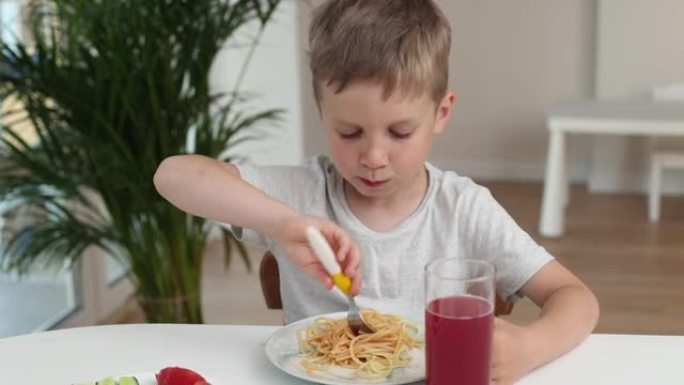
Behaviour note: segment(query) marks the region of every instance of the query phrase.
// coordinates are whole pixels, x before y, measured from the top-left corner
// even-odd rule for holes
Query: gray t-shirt
[[[385,232],[378,232],[368,228],[351,212],[343,192],[343,179],[327,156],[320,156],[308,160],[299,166],[238,167],[242,178],[270,196],[287,203],[305,214],[327,218],[337,223],[357,242],[360,249],[363,280],[360,294],[357,298],[358,306],[421,318],[424,310],[424,266],[432,260],[444,257],[463,257],[487,260],[495,266],[497,294],[509,301],[520,299],[519,290],[543,265],[554,258],[521,229],[485,188],[476,184],[470,179],[449,171],[443,171],[426,162],[430,184],[418,209],[393,229]],[[233,231],[239,239],[257,243],[271,250],[279,264],[281,293],[286,323],[325,313],[347,311],[348,300],[337,290],[326,291],[321,284],[298,270],[275,242],[252,230],[234,227]]]

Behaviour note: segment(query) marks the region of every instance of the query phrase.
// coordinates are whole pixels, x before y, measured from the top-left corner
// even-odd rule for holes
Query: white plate
[[[138,381],[140,385],[158,385],[156,378],[156,372],[149,372],[147,373],[141,373],[130,375],[132,374],[126,374],[111,376],[117,379],[124,376],[131,377],[135,377]],[[104,377],[90,381],[94,383],[96,381],[102,380],[107,377]],[[206,381],[211,384],[215,383],[205,377]],[[89,381],[76,382],[78,383],[86,383]]]
[[[135,375],[132,377],[136,377],[139,383],[139,385],[157,385],[156,377],[156,373],[152,372],[154,373],[147,373]]]
[[[380,385],[394,385],[410,383],[423,380],[425,376],[425,352],[423,347],[411,351],[412,358],[410,367],[395,369],[387,378],[370,380],[359,375],[356,371],[343,368],[337,368],[327,371],[317,371],[309,373],[300,363],[301,359],[297,341],[297,331],[309,326],[315,319],[323,316],[333,319],[340,319],[346,317],[346,312],[338,312],[304,319],[282,327],[270,336],[266,343],[265,351],[269,359],[276,367],[289,374],[302,379],[323,384],[338,385],[365,383]],[[424,335],[422,323],[418,323],[421,337]]]
[[[135,377],[138,381],[140,385],[157,385],[156,377],[155,376],[155,372],[146,373],[113,375],[111,376],[118,380],[118,378],[123,377]],[[76,384],[80,384],[93,383],[103,380],[110,376],[106,376],[99,378],[95,379],[76,382]]]

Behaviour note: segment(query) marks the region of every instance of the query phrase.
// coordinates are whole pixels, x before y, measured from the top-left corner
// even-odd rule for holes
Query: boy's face
[[[320,105],[322,119],[328,138],[334,163],[346,181],[363,197],[374,199],[392,198],[399,192],[417,191],[426,180],[424,164],[431,148],[433,135],[440,133],[449,117],[454,94],[450,91],[437,107],[427,93],[420,96],[406,96],[396,89],[389,97],[385,97],[382,84],[369,81],[356,81],[346,86],[343,91],[336,93],[334,86],[322,87]]]

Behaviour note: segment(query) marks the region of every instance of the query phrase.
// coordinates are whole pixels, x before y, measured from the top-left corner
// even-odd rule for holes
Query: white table
[[[547,237],[557,237],[564,233],[564,209],[569,199],[569,184],[567,175],[565,134],[580,134],[634,136],[684,136],[684,103],[678,102],[627,100],[620,101],[614,100],[597,100],[557,105],[550,110],[547,117],[547,123],[550,134],[548,148],[548,154],[539,228],[541,235]]]
[[[267,360],[264,351],[264,342],[278,327],[266,326],[179,325],[131,325],[101,326],[60,330],[10,338],[0,339],[0,383],[28,385],[68,385],[74,381],[96,379],[111,375],[122,375],[155,371],[166,366],[183,366],[193,369],[214,380],[214,385],[231,384],[306,384],[280,371]],[[682,383],[684,375],[681,369],[681,360],[684,355],[684,336],[656,336],[592,335],[577,349],[529,375],[517,384],[522,385],[564,385],[591,384],[652,385],[665,384],[670,385]]]

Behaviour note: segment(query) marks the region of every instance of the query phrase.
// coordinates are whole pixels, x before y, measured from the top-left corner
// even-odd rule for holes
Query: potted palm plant
[[[24,271],[35,264],[77,262],[87,247],[100,247],[127,265],[145,315],[150,322],[182,322],[201,323],[200,276],[203,251],[212,224],[177,210],[158,196],[151,181],[159,161],[172,154],[195,153],[217,157],[249,137],[256,125],[276,119],[281,111],[272,110],[248,112],[240,93],[216,94],[209,89],[209,71],[218,52],[245,24],[256,24],[262,30],[272,18],[280,0],[163,0],[125,1],[60,0],[32,2],[27,13],[30,43],[0,44],[0,100],[13,99],[17,108],[5,113],[0,142],[0,199],[34,214],[27,225],[14,230],[4,244],[0,256],[3,268]],[[226,247],[247,256],[234,239],[226,238]]]

